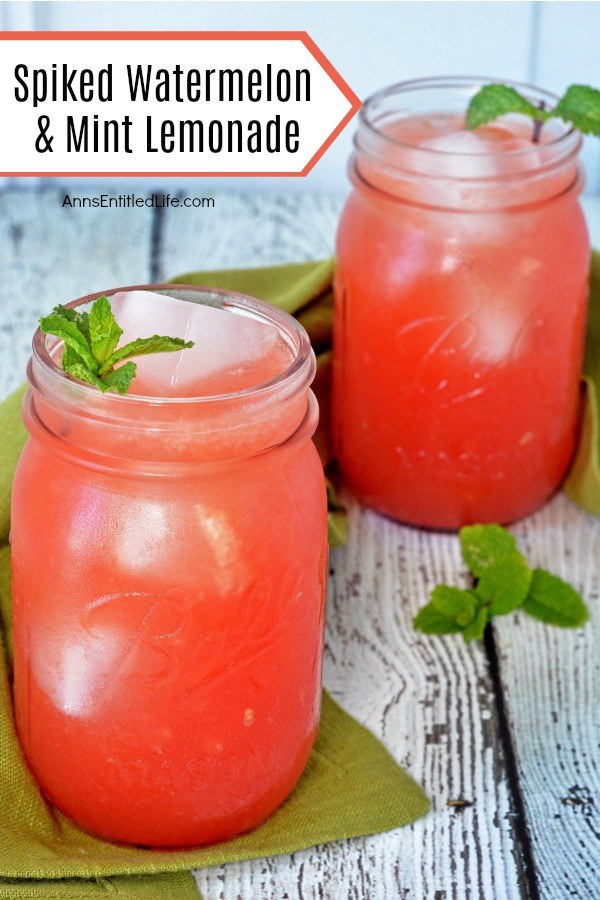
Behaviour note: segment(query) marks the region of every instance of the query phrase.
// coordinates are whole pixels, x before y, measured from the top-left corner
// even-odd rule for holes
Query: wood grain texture
[[[410,620],[435,582],[458,579],[464,570],[455,538],[398,526],[352,503],[349,546],[332,554],[324,682],[343,706],[371,729],[431,795],[433,813],[410,827],[387,834],[323,846],[288,856],[224,866],[195,873],[206,900],[281,900],[409,899],[414,900],[503,900],[526,896],[515,824],[515,808],[503,758],[495,702],[483,646],[464,646],[457,638],[428,638],[414,634]],[[52,305],[98,289],[149,280],[153,248],[155,268],[163,279],[194,268],[257,265],[329,255],[341,202],[339,197],[215,194],[215,209],[168,211],[157,217],[147,210],[62,210],[62,190],[0,192],[0,397],[22,381],[35,319]],[[530,557],[581,587],[592,608],[592,623],[582,631],[558,631],[518,616],[499,623],[495,631],[504,695],[541,896],[546,900],[599,897],[598,724],[600,719],[597,604],[599,591],[600,525],[560,496],[514,529]],[[447,808],[446,801],[462,797],[473,804],[462,810]]]
[[[324,680],[328,688],[343,706],[380,737],[398,761],[422,783],[433,800],[433,813],[411,826],[391,833],[319,847],[284,858],[234,864],[195,873],[198,884],[206,898],[312,898],[386,898],[516,898],[525,896],[518,853],[513,832],[513,810],[505,777],[485,657],[481,647],[467,647],[456,639],[432,639],[413,633],[410,620],[436,582],[453,578],[463,569],[456,539],[401,527],[351,502],[350,544],[332,553]],[[473,805],[463,810],[447,808],[448,799],[466,798]]]
[[[345,898],[516,898],[524,895],[520,859],[513,831],[513,810],[502,760],[492,692],[483,650],[452,639],[432,639],[414,634],[411,619],[438,580],[452,580],[462,568],[457,539],[403,528],[353,504],[349,546],[332,554],[332,577],[329,597],[324,681],[342,705],[381,738],[399,762],[423,785],[434,803],[434,812],[413,826],[389,834],[324,846],[283,858],[235,864],[196,873],[197,882],[206,898],[284,898],[341,900]],[[330,255],[342,198],[289,195],[246,196],[217,194],[214,210],[169,210],[165,217],[161,256],[164,277],[195,269],[261,265]],[[463,797],[474,804],[461,811],[446,807],[447,800]]]
[[[39,316],[49,312],[56,303],[65,303],[91,292],[121,285],[147,282],[150,275],[151,210],[144,209],[72,209],[62,206],[65,191],[52,188],[39,190],[11,190],[0,194],[0,397],[24,382],[26,365],[31,349],[31,339]],[[92,190],[80,185],[72,187],[72,192],[91,196],[104,188]]]
[[[168,279],[189,271],[206,269],[248,267],[312,259],[332,255],[336,224],[343,201],[342,196],[326,197],[311,194],[304,196],[266,193],[259,195],[228,193],[216,193],[215,207],[211,209],[178,208],[165,210],[163,234],[160,243],[161,278]],[[205,182],[201,194],[207,194]]]
[[[549,569],[576,586],[587,600],[591,615],[586,628],[574,630],[547,627],[523,614],[499,621],[495,629],[505,701],[510,723],[540,893],[544,900],[600,897],[600,653],[600,618],[598,611],[600,596],[600,519],[584,513],[561,494],[539,512],[515,526],[514,531],[533,565]]]

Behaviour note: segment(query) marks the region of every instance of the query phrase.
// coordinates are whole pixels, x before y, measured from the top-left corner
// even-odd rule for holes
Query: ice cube
[[[491,365],[506,363],[523,351],[524,325],[522,312],[517,308],[503,307],[498,297],[492,297],[488,303],[483,304],[474,314],[471,320],[474,326],[475,337],[470,346],[471,358],[476,361]]]
[[[462,179],[492,178],[511,170],[515,171],[533,167],[539,164],[536,149],[529,141],[517,136],[507,129],[496,125],[488,125],[480,128],[476,131],[458,130],[426,140],[420,143],[421,148],[437,151],[430,161],[431,170],[438,176]],[[510,152],[530,149],[531,153],[519,154],[518,160],[503,155]]]
[[[123,329],[120,346],[136,338],[159,334],[194,341],[194,347],[173,353],[162,353],[134,358],[138,368],[130,392],[155,396],[192,396],[249,386],[272,376],[271,368],[285,369],[290,361],[290,351],[284,343],[276,326],[227,310],[148,291],[139,290],[114,293],[111,303],[116,320]]]
[[[419,164],[424,173],[433,177],[422,180],[419,184],[421,202],[464,210],[494,210],[503,205],[504,192],[510,190],[508,178],[541,165],[539,145],[534,145],[520,133],[499,125],[487,125],[472,132],[461,128],[423,141],[418,146],[434,152],[424,154]],[[474,217],[469,216],[457,217],[453,220],[441,219],[440,227],[451,227],[456,237],[468,236],[469,240],[491,242],[501,238],[506,232],[506,216],[491,214]],[[514,202],[518,202],[520,181],[516,180],[510,196]]]
[[[112,542],[116,561],[120,570],[124,571],[130,578],[130,573],[145,572],[167,564],[173,532],[167,515],[168,511],[164,504],[141,498],[124,505],[115,517],[115,524]]]
[[[84,634],[75,635],[72,629],[61,631],[61,626],[57,624],[51,634],[45,632],[32,641],[31,658],[31,668],[36,681],[58,709],[66,715],[81,716],[92,714],[96,704],[114,677],[115,669],[126,647],[119,635],[108,632],[92,636]]]

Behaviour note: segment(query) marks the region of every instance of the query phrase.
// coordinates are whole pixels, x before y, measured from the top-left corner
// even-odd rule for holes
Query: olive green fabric
[[[111,895],[138,900],[181,900],[199,896],[189,870],[231,861],[283,854],[325,842],[384,831],[412,822],[428,810],[428,801],[421,790],[371,734],[348,715],[324,692],[320,734],[300,783],[285,804],[260,828],[234,840],[190,851],[154,851],[102,842],[78,829],[46,803],[24,761],[15,732],[10,684],[10,585],[8,534],[10,485],[25,433],[20,420],[21,389],[0,405],[0,599],[1,620],[0,637],[0,898],[82,898]]]
[[[5,900],[62,900],[86,900],[120,898],[127,900],[197,900],[201,896],[194,883],[191,873],[187,871],[173,873],[144,875],[132,875],[108,878],[83,879],[69,878],[49,880],[43,879],[0,879],[0,899]]]
[[[331,289],[334,264],[333,258],[322,260],[247,269],[237,269],[193,272],[180,275],[170,280],[175,284],[192,284],[241,293],[272,303],[290,314],[294,314]]]
[[[10,497],[13,474],[27,435],[21,416],[21,406],[26,386],[22,386],[2,402],[0,416],[0,542],[5,543],[8,539],[10,519]]]
[[[590,302],[585,354],[583,411],[579,446],[564,487],[569,497],[580,506],[596,515],[600,515],[600,435],[598,399],[600,391],[600,253],[595,250],[592,254],[590,282]]]

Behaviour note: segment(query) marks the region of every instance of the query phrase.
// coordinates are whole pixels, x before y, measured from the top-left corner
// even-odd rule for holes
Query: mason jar
[[[347,481],[361,500],[394,519],[417,525],[453,529],[472,522],[510,522],[535,510],[556,490],[567,471],[577,439],[590,255],[589,239],[579,202],[583,179],[578,159],[582,136],[561,122],[550,122],[540,129],[520,117],[508,117],[469,133],[463,126],[468,101],[485,82],[462,77],[405,82],[374,95],[362,108],[349,171],[353,189],[342,214],[337,237],[333,378],[335,451]],[[554,106],[558,98],[538,89],[515,84],[536,105]]]
[[[265,382],[228,393],[186,398],[107,394],[65,375],[60,366],[56,339],[35,333],[23,414],[30,436],[18,465],[13,487],[11,540],[13,577],[14,691],[18,732],[28,763],[50,802],[84,829],[111,840],[166,847],[221,841],[259,825],[288,796],[302,773],[316,735],[320,709],[323,626],[327,558],[326,497],[322,467],[311,439],[317,420],[317,405],[310,388],[316,363],[305,331],[292,317],[268,305],[237,294],[161,285],[149,289],[193,303],[219,304],[228,317],[249,317],[276,327],[290,354],[287,368]],[[96,295],[69,304],[86,310]]]

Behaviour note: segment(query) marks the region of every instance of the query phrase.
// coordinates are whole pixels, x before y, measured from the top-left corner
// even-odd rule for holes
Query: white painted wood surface
[[[600,518],[585,514],[562,494],[537,513],[513,528],[529,559],[536,565],[547,568],[574,584],[586,598],[592,615],[585,629],[570,630],[547,627],[520,613],[511,619],[499,619],[495,628],[502,680],[541,897],[546,898],[600,898],[600,640]]]
[[[483,653],[478,647],[467,648],[455,641],[422,640],[413,632],[410,620],[433,586],[460,566],[455,538],[436,538],[398,526],[372,513],[353,508],[350,546],[333,554],[324,682],[341,704],[380,736],[401,763],[421,782],[432,799],[437,813],[399,832],[298,853],[287,866],[278,860],[265,880],[264,862],[249,862],[197,874],[198,883],[206,897],[226,897],[355,898],[436,897],[520,897],[518,853],[513,834],[509,796],[494,717],[494,706]],[[229,194],[218,209],[202,211],[174,210],[166,218],[163,246],[164,277],[195,269],[255,265],[330,255],[341,201],[329,198],[289,196],[241,197]],[[473,807],[457,813],[446,806],[447,800],[460,797],[475,801]],[[227,229],[220,224],[225,216],[231,227]]]
[[[382,898],[502,900],[530,896],[553,900],[599,896],[598,733],[600,694],[597,647],[600,641],[597,609],[600,524],[559,495],[544,509],[515,528],[531,558],[580,586],[592,606],[592,622],[581,632],[558,631],[520,617],[501,622],[495,630],[504,705],[511,729],[501,735],[497,693],[483,645],[465,646],[456,638],[427,638],[413,633],[410,619],[438,580],[455,580],[463,570],[456,538],[401,527],[351,503],[350,541],[346,548],[333,552],[324,683],[349,712],[367,725],[425,788],[433,802],[433,812],[414,825],[388,834],[327,845],[284,857],[228,865],[197,872],[197,884],[207,900]],[[71,210],[61,208],[62,192],[50,187],[43,190],[0,192],[0,397],[22,381],[35,319],[52,305],[98,289],[168,277],[193,268],[250,265],[314,257],[330,253],[341,199],[315,196],[216,194],[216,209],[173,210],[158,216],[145,210]],[[523,875],[522,846],[529,844],[536,864],[527,881]],[[504,749],[514,748],[519,778],[512,780]],[[461,798],[473,803],[462,811],[447,807],[447,800]],[[600,225],[599,206],[589,205],[594,234]]]

